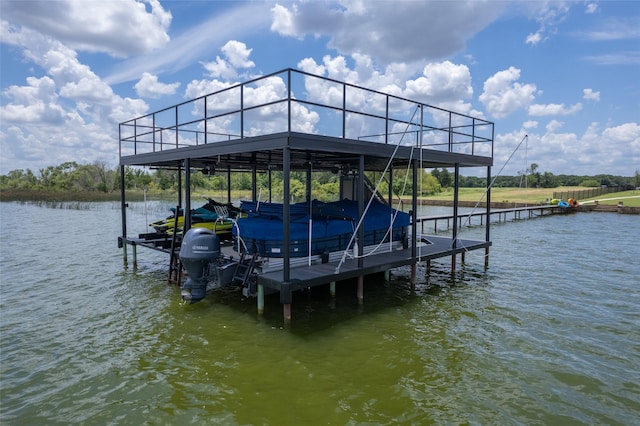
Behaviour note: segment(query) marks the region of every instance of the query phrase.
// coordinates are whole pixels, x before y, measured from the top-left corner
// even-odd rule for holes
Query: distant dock
[[[428,216],[417,218],[417,221],[420,225],[421,233],[425,233],[425,223],[433,223],[433,232],[438,232],[438,223],[446,223],[446,229],[449,229],[455,220],[459,228],[466,226],[472,226],[477,225],[482,226],[487,223],[487,217],[497,216],[497,222],[526,219],[558,213],[567,213],[568,211],[560,208],[556,205],[541,205],[537,206],[527,206],[486,210],[468,213],[460,213],[456,218],[452,215],[440,215]]]

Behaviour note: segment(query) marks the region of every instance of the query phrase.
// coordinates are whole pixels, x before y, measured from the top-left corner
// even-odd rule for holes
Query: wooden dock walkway
[[[537,206],[528,206],[497,209],[491,209],[489,215],[496,216],[498,223],[509,220],[514,220],[529,219],[535,217],[547,215],[566,211],[560,208],[556,205],[539,205]],[[482,211],[467,213],[459,213],[457,217],[457,227],[478,225],[482,226],[486,224],[487,211],[483,209]],[[435,215],[433,216],[426,216],[417,218],[417,222],[420,226],[420,233],[425,233],[425,222],[433,222],[433,232],[438,233],[438,223],[446,222],[446,229],[449,229],[454,219],[454,215]],[[479,218],[478,222],[472,224],[472,218]]]

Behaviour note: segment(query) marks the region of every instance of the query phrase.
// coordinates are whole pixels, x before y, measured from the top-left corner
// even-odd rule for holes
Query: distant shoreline
[[[0,195],[0,201],[39,202],[97,202],[120,201],[120,192],[114,192],[107,193],[95,192],[25,190],[1,190]],[[630,197],[624,197],[608,198],[602,202],[591,201],[579,204],[578,211],[614,212],[628,214],[640,214],[640,207],[637,202],[640,197],[634,196]],[[496,209],[542,205],[542,202],[516,201],[497,201],[491,203],[491,208]],[[441,199],[421,198],[417,202],[422,205],[453,207],[453,197],[449,199]],[[145,200],[144,191],[129,190],[126,193],[126,200],[132,202]],[[147,194],[147,200],[173,200],[175,194],[169,192],[165,193],[155,193]],[[486,209],[486,201],[479,201],[459,200],[458,205],[462,207],[471,207]],[[401,197],[402,203],[411,204],[411,198]],[[508,192],[503,192],[500,196],[504,199]],[[513,188],[514,193],[520,191],[518,188]],[[631,204],[626,206],[625,202]],[[631,191],[635,193],[640,191]]]

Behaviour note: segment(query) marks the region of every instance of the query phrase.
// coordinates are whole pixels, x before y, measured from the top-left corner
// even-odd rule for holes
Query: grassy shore
[[[624,206],[631,207],[640,207],[640,190],[632,190],[628,191],[625,191],[607,194],[598,197],[594,197],[590,199],[584,200],[579,200],[583,204],[587,204],[593,202],[597,200],[600,204],[613,205],[618,205],[621,201]]]
[[[544,204],[550,200],[554,192],[580,191],[586,189],[582,187],[560,187],[556,188],[493,188],[491,191],[491,202],[498,203],[537,204]],[[587,203],[598,200],[600,204],[605,204],[616,205],[620,202],[623,202],[625,206],[636,207],[640,207],[640,189],[607,194],[600,196],[582,200],[577,200],[581,203]],[[486,201],[485,188],[459,188],[459,200],[469,202]],[[447,201],[453,201],[453,189],[433,196],[425,197],[430,200]]]
[[[492,188],[491,193],[491,202],[527,204],[539,204],[550,200],[554,191],[566,191],[584,189],[577,187],[561,187],[553,189],[543,188],[531,188],[527,189],[523,188]],[[485,188],[459,188],[459,201],[476,202],[479,200],[486,201]],[[433,200],[441,200],[446,201],[453,200],[453,188],[446,191],[426,198]]]

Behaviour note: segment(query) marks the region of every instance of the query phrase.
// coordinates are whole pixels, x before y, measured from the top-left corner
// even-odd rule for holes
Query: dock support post
[[[136,269],[137,269],[137,248],[136,244],[133,244],[132,247],[133,264],[133,268]]]
[[[336,283],[337,282],[334,281],[330,282],[330,294],[332,298],[335,298],[336,294]]]
[[[489,267],[489,247],[486,247],[485,250],[484,268],[486,271]]]
[[[416,286],[416,276],[417,264],[415,263],[414,262],[411,266],[411,277],[410,279],[411,291],[414,291]]]
[[[121,217],[122,235],[121,239],[122,243],[124,259],[124,267],[126,268],[128,264],[127,253],[127,239],[126,212],[127,204],[125,200],[126,193],[125,166],[121,164],[120,169],[120,179],[121,201]],[[121,130],[119,125],[119,135],[121,141]]]
[[[451,274],[453,275],[455,273],[456,265],[456,254],[452,254],[451,263]]]
[[[257,287],[257,305],[258,315],[263,315],[264,311],[264,287],[262,284],[258,284]]]
[[[280,302],[283,306],[283,310],[284,322],[285,326],[289,325],[291,321],[291,314],[292,292],[292,284],[289,282],[282,282],[280,288]]]
[[[426,264],[426,274],[429,275],[430,275],[431,271],[431,259],[427,259]]]
[[[465,252],[464,250],[461,254],[461,264],[464,265],[465,265]]]
[[[357,283],[357,297],[359,305],[363,305],[363,285],[364,277],[362,276],[358,276]]]
[[[385,270],[384,274],[385,282],[390,282],[390,270]]]
[[[487,208],[486,206],[487,221],[485,231],[485,239],[487,246],[485,249],[485,254],[484,269],[487,270],[489,265],[489,253],[490,231],[491,221],[489,220],[491,212],[491,187],[489,183],[491,179],[491,169],[490,165],[487,169],[487,185],[486,198]]]
[[[291,304],[289,303],[285,303],[287,304],[283,304],[283,313],[284,325],[287,326],[291,324]]]

